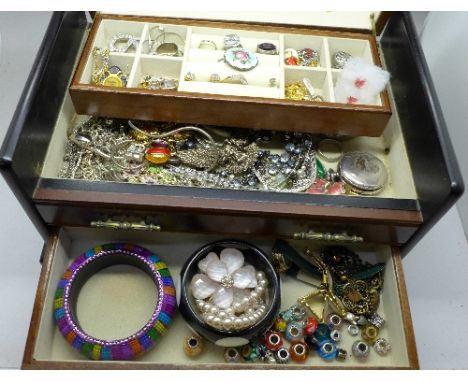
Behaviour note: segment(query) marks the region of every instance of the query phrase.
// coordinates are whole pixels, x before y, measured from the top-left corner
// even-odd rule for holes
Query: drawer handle
[[[147,224],[143,221],[136,223],[132,222],[107,220],[108,221],[91,221],[91,227],[116,229],[128,230],[150,231],[159,232],[162,226],[153,224]]]
[[[293,234],[293,239],[308,240],[318,241],[339,242],[348,242],[355,243],[364,241],[364,238],[361,236],[353,235],[349,235],[345,232],[341,233],[323,233],[310,231],[308,232],[297,232]]]

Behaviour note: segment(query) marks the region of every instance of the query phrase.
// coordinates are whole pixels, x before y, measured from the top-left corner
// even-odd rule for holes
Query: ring
[[[278,54],[278,50],[276,46],[273,43],[265,42],[257,45],[257,53],[269,55],[274,55]]]
[[[225,36],[223,41],[224,43],[224,49],[227,50],[233,48],[241,48],[242,46],[240,42],[240,37],[236,34],[229,34]]]
[[[120,33],[113,36],[109,44],[109,50],[112,52],[119,52],[123,53],[127,52],[130,47],[134,46],[135,50],[137,48],[136,44],[138,43],[138,39],[134,36],[130,34],[122,33]],[[125,43],[126,41],[126,44],[120,47],[115,46],[118,42]]]
[[[58,284],[54,300],[54,316],[60,331],[65,338],[75,349],[88,358],[95,360],[130,360],[147,352],[155,346],[155,342],[166,333],[172,321],[172,317],[176,309],[176,294],[174,284],[167,265],[156,256],[145,248],[131,244],[123,243],[114,243],[97,246],[86,251],[73,261],[64,273]],[[149,321],[136,333],[128,337],[116,340],[104,340],[95,338],[85,333],[76,321],[76,313],[74,308],[78,285],[83,285],[93,274],[106,267],[115,264],[127,264],[140,268],[152,277],[158,291],[158,299],[157,304]]]
[[[236,75],[233,75],[229,76],[219,82],[223,83],[234,84],[244,85],[248,85],[248,83],[244,76],[240,74]]]
[[[217,46],[215,42],[211,40],[201,40],[201,41],[198,47],[200,49],[204,49],[217,50]]]

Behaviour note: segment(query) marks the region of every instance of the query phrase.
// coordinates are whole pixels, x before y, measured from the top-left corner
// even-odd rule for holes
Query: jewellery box
[[[381,64],[375,37],[370,30],[332,28],[328,25],[315,26],[313,19],[298,21],[313,25],[280,25],[269,22],[223,22],[216,20],[206,20],[99,14],[95,19],[82,53],[70,87],[70,94],[76,111],[80,114],[147,120],[168,120],[179,122],[280,130],[286,129],[305,132],[352,136],[381,136],[391,116],[388,94],[384,91],[366,104],[342,104],[335,100],[334,86],[341,71],[334,63],[334,55],[343,50],[377,65]],[[128,79],[117,87],[94,85],[92,79],[94,48],[101,48],[106,39],[117,39],[122,30],[138,39],[130,48],[111,46],[110,61],[127,68]],[[287,84],[307,77],[323,102],[307,102],[284,98]],[[284,58],[289,49],[301,49],[307,45],[320,56],[314,66],[288,65]],[[142,89],[140,84],[144,74],[156,70],[161,76],[168,76],[178,81],[178,89]],[[237,68],[233,57],[226,56],[228,65],[224,62],[226,44],[223,38],[234,34],[243,53],[248,52],[247,64]],[[375,15],[366,14],[364,19],[358,22],[359,28],[370,28],[378,21]],[[163,50],[160,55],[154,46],[168,38],[164,45],[175,44],[174,55]],[[270,54],[260,47],[262,43],[274,45],[276,54]],[[341,19],[334,20],[325,14],[323,18],[332,22],[332,26],[340,26]],[[238,78],[242,70],[242,81],[232,81],[232,77]],[[161,35],[161,25],[166,33]],[[319,15],[315,18],[324,23]]]
[[[407,13],[382,14],[372,33],[369,13],[339,13],[268,15],[242,14],[200,15],[199,19],[183,19],[168,14],[151,17],[95,14],[92,20],[83,12],[58,12],[53,15],[1,150],[0,170],[45,241],[43,252],[38,248],[37,258],[43,264],[22,366],[29,369],[88,368],[200,368],[418,368],[418,361],[401,260],[455,202],[463,191],[463,184],[411,16]],[[178,313],[167,334],[152,351],[134,361],[90,361],[70,347],[55,325],[53,315],[54,292],[63,272],[72,261],[84,251],[101,243],[130,242],[146,247],[165,261],[174,278],[194,251],[214,240],[237,239],[249,242],[268,254],[277,238],[285,239],[298,250],[317,250],[331,244],[341,244],[361,255],[368,262],[385,264],[385,281],[379,309],[389,323],[384,333],[392,342],[392,351],[385,357],[371,356],[365,363],[352,358],[343,363],[329,363],[316,357],[305,364],[225,363],[219,348],[208,343],[198,359],[190,359],[183,353],[183,339],[191,333]],[[58,176],[72,126],[87,118],[82,113],[92,115],[257,128],[319,132],[331,137],[344,134],[355,137],[341,140],[344,152],[365,151],[380,159],[388,173],[386,187],[376,195],[336,195],[139,184],[118,181],[65,179]],[[217,61],[216,50],[195,48],[204,39],[222,45],[224,35],[237,34],[246,41],[275,43],[280,51],[286,47],[301,48],[306,35],[313,34],[311,41],[325,63],[319,68],[285,68],[280,62],[275,69],[280,88],[262,87],[263,94],[253,96],[217,93],[215,85],[239,87],[252,85],[215,84],[205,80],[211,71],[193,73],[203,79],[200,84],[183,79],[191,64],[191,53],[213,54],[214,63],[226,69],[219,77],[230,74],[226,63]],[[141,75],[151,68],[159,68],[167,75],[178,77],[180,91],[149,90],[93,86],[89,82],[92,66],[89,56],[94,45],[119,33],[133,33],[145,41],[150,25],[169,25],[185,38],[184,57],[161,57],[143,54],[139,45],[134,52],[110,54],[120,66],[130,65],[128,84],[137,84]],[[365,56],[392,73],[385,93],[371,106],[339,105],[329,102],[311,104],[281,99],[281,88],[287,79],[308,77],[323,96],[332,102],[332,87],[337,71],[329,65],[333,49],[352,51],[359,48],[366,51]],[[143,287],[138,295],[130,297],[126,292],[141,279],[124,268],[119,275],[96,274],[82,290],[79,301],[80,321],[87,322],[91,331],[115,338],[138,323],[145,312],[132,307],[152,300],[148,288]],[[294,279],[281,277],[281,309],[286,309],[311,290],[309,286]],[[120,305],[126,314],[99,321],[92,306],[101,308],[104,313]],[[99,299],[99,284],[108,282],[111,286],[104,299]],[[249,84],[254,80],[244,74]]]

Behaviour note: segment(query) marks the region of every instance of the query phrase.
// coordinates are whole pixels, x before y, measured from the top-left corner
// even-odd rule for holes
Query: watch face
[[[124,84],[122,80],[118,75],[114,74],[110,74],[104,79],[102,84],[105,86],[119,87],[123,87],[124,85]]]
[[[258,62],[257,56],[253,53],[245,49],[241,48],[231,48],[225,52],[225,57],[226,63],[235,69],[242,71],[246,71],[251,70],[257,66]]]
[[[173,43],[163,43],[157,47],[156,52],[157,54],[162,55],[168,55],[172,56],[177,55],[179,50],[177,44]]]

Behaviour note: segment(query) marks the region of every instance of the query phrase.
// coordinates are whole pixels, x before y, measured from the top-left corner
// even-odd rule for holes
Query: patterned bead
[[[191,335],[193,336],[186,337],[184,341],[184,353],[191,357],[197,357],[202,352],[203,348],[203,341],[199,336]]]
[[[289,362],[290,360],[290,355],[289,350],[283,347],[279,349],[278,350],[275,354],[276,362],[280,364],[285,364]]]
[[[259,356],[257,348],[253,346],[250,343],[245,345],[241,348],[240,354],[241,353],[243,359],[247,362],[254,362],[257,358],[258,360]]]
[[[328,315],[326,321],[330,329],[339,329],[341,326],[343,322],[342,318],[337,314],[336,313],[332,313]]]
[[[319,348],[320,343],[313,335],[309,335],[304,338],[304,340],[310,349],[314,350],[318,350]]]
[[[384,318],[375,312],[368,318],[368,322],[376,327],[380,329],[381,328],[384,326],[385,322]]]
[[[275,322],[274,327],[276,331],[283,333],[285,332],[288,324],[283,318],[279,317],[278,317]]]
[[[321,323],[317,326],[317,328],[313,335],[319,342],[321,342],[325,340],[330,340],[330,329],[327,324]]]
[[[290,356],[293,361],[299,363],[303,363],[307,359],[309,352],[308,345],[304,342],[297,342],[291,344],[289,350]]]
[[[309,318],[305,326],[304,327],[304,335],[309,335],[313,334],[316,330],[318,326],[318,321],[314,318],[310,317],[312,318]]]
[[[391,351],[391,346],[389,342],[384,338],[379,338],[375,341],[374,346],[374,348],[377,353],[382,356],[386,355],[387,353]]]
[[[241,357],[241,355],[237,349],[233,347],[230,347],[225,349],[224,356],[225,361],[229,363],[236,363],[240,361]]]
[[[266,333],[265,338],[265,345],[267,349],[274,352],[281,348],[283,344],[283,340],[280,334],[280,333],[274,331],[270,331]]]
[[[330,340],[326,340],[320,343],[318,352],[320,357],[325,360],[329,361],[334,359],[336,358],[337,350],[336,345]]]
[[[288,309],[280,313],[280,317],[284,319],[287,323],[294,321],[300,321],[304,320],[307,315],[307,313],[305,309],[302,305],[298,304],[295,304]]]
[[[378,328],[372,325],[365,325],[361,330],[361,336],[364,341],[372,345],[376,340],[378,338],[379,330]]]
[[[294,322],[289,323],[285,332],[285,337],[288,341],[292,342],[296,342],[300,341],[303,337],[303,328],[301,324],[297,322],[293,321]]]
[[[362,340],[358,340],[353,343],[352,348],[352,352],[354,357],[360,360],[364,360],[368,357],[370,352],[370,348],[368,344]]]

